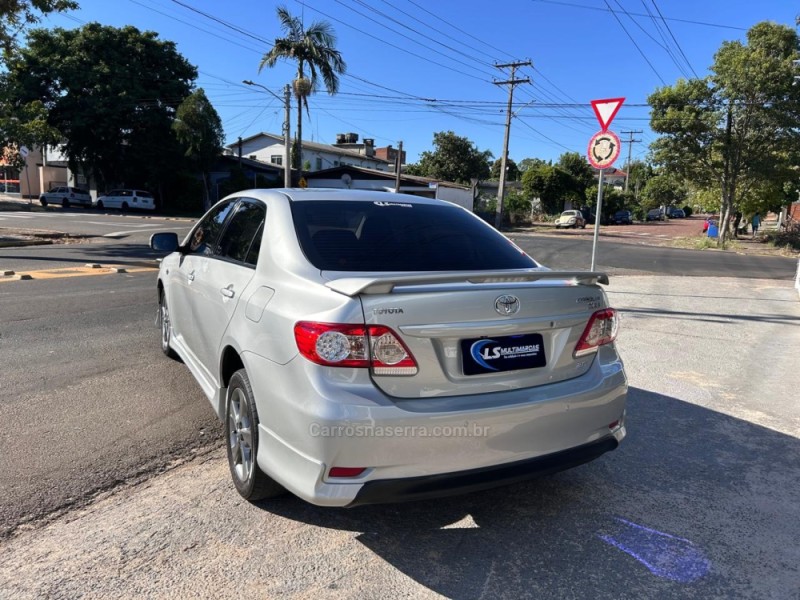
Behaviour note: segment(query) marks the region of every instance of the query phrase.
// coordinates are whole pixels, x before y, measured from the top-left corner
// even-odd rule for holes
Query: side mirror
[[[162,232],[151,235],[150,240],[150,249],[167,254],[174,252],[179,249],[179,243],[177,234],[173,232]]]

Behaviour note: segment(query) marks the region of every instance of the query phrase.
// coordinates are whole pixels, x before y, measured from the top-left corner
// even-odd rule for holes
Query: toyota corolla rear
[[[277,291],[270,307],[276,319],[290,324],[296,354],[286,353],[282,361],[249,353],[247,360],[262,415],[259,466],[296,494],[315,504],[339,506],[422,498],[482,489],[568,468],[589,461],[616,447],[623,438],[627,381],[614,342],[619,320],[598,283],[608,283],[603,273],[553,272],[539,265],[506,238],[467,211],[451,204],[396,195],[376,195],[351,200],[312,193],[294,195],[289,204],[298,248],[316,273],[292,279],[292,296]],[[286,270],[293,261],[276,259]]]

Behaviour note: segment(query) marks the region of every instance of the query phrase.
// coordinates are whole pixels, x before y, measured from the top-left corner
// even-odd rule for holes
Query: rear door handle
[[[188,281],[194,281],[195,277],[194,271],[191,271],[187,276]]]
[[[225,297],[229,298],[233,298],[235,294],[234,290],[232,289],[232,285],[229,286],[224,288],[220,289],[221,294]]]

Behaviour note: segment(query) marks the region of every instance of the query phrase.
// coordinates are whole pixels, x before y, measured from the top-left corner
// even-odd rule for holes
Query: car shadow
[[[589,464],[548,477],[475,494],[419,502],[341,509],[319,508],[289,496],[259,503],[264,510],[304,524],[357,533],[356,539],[378,557],[429,590],[453,598],[657,598],[764,596],[787,597],[797,593],[797,541],[800,537],[800,512],[797,501],[800,447],[799,439],[677,399],[636,388],[630,390],[628,413],[628,437],[618,449]],[[333,582],[330,589],[345,585]]]

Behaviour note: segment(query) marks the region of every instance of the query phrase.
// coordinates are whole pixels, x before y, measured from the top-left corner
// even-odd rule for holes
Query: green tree
[[[221,153],[224,140],[224,134],[220,117],[208,99],[203,89],[199,89],[183,101],[177,110],[176,118],[173,124],[173,129],[178,140],[185,148],[185,154],[195,168],[200,171],[203,180],[204,198],[204,207],[209,208],[211,203],[208,176],[209,172]]]
[[[511,158],[507,158],[507,174],[506,181],[518,181],[520,176],[520,172],[516,163]],[[502,159],[498,159],[491,165],[491,179],[499,181],[502,162]]]
[[[436,150],[430,151],[425,151],[421,154],[419,163],[410,166],[406,171],[410,174],[434,178],[447,181],[469,184],[471,179],[488,179],[490,175],[490,160],[494,157],[490,150],[480,151],[468,138],[458,136],[452,131],[434,133],[433,144]]]
[[[147,186],[155,191],[175,168],[181,153],[171,129],[177,107],[189,94],[197,71],[176,51],[174,43],[158,40],[155,32],[142,32],[130,26],[119,29],[92,23],[78,29],[33,30],[29,37],[29,44],[10,65],[9,79],[21,103],[40,101],[48,111],[47,124],[58,131],[71,168],[95,177],[99,184]]]
[[[534,167],[536,167],[550,163],[541,159],[535,158],[526,158],[521,160],[518,166],[520,173],[523,173],[528,170]]]
[[[631,162],[628,168],[628,188],[637,199],[648,181],[655,173],[652,165],[644,161],[637,160]]]
[[[336,35],[331,25],[325,21],[317,21],[304,28],[302,19],[291,15],[285,6],[279,6],[276,10],[285,37],[275,39],[273,48],[263,56],[259,66],[259,72],[265,67],[274,67],[279,60],[291,60],[297,62],[297,74],[293,84],[293,89],[298,105],[296,138],[293,150],[293,166],[299,170],[302,166],[302,107],[308,112],[308,98],[317,88],[320,75],[328,94],[335,95],[339,88],[339,75],[346,73],[346,64],[336,48]],[[310,75],[310,79],[306,75],[306,68]]]
[[[565,199],[575,192],[574,178],[570,174],[558,167],[547,164],[543,164],[526,170],[522,177],[523,193],[528,197],[539,198],[543,212],[550,214],[560,213],[563,209]]]
[[[673,176],[668,174],[659,174],[652,177],[648,180],[642,193],[642,206],[644,210],[648,210],[662,206],[678,206],[685,202],[687,198],[687,192],[682,183]]]
[[[31,148],[56,141],[59,133],[47,124],[47,112],[41,102],[21,102],[13,85],[5,73],[0,78],[0,146],[3,150],[3,160],[13,168],[22,168],[25,162],[15,150],[23,145]],[[79,5],[73,0],[7,0],[0,3],[0,65],[6,65],[18,50],[17,35],[26,30],[27,26],[37,23],[42,15],[74,9]]]
[[[62,12],[77,9],[79,5],[73,0],[3,0],[0,4],[0,46],[4,59],[8,59],[17,47],[17,35],[28,26],[39,22],[40,15],[46,15],[55,12]]]
[[[560,156],[556,164],[559,168],[568,173],[574,178],[577,190],[581,198],[584,197],[586,188],[592,185],[595,181],[595,171],[588,162],[585,156],[577,152],[566,152]]]
[[[690,182],[694,187],[719,190],[722,223],[729,224],[732,213],[739,209],[739,200],[770,181],[784,183],[794,178],[793,166],[797,164],[796,132],[800,126],[800,86],[793,85],[796,71],[792,61],[798,59],[798,36],[793,28],[764,21],[754,26],[747,32],[747,45],[737,41],[724,43],[716,54],[711,76],[704,79],[679,80],[675,85],[658,89],[648,99],[651,106],[651,129],[663,135],[651,145],[655,162]],[[719,242],[723,247],[731,232],[727,226],[722,227]]]

